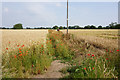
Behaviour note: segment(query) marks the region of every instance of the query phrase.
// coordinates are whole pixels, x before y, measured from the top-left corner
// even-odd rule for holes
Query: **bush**
[[[13,29],[23,29],[22,24],[15,24],[13,27]]]

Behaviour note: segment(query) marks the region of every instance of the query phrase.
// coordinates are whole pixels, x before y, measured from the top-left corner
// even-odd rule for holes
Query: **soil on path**
[[[64,74],[59,71],[63,68],[67,67],[69,65],[64,63],[63,62],[62,64],[60,60],[56,60],[52,62],[51,65],[46,72],[42,75],[38,75],[33,78],[62,78],[62,77],[66,75]]]

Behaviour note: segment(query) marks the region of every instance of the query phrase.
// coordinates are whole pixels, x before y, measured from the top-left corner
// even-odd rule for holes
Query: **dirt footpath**
[[[61,78],[65,75],[63,73],[59,72],[61,69],[67,67],[69,65],[62,63],[60,63],[60,60],[56,60],[52,62],[51,65],[46,72],[47,73],[45,73],[42,75],[38,75],[33,78]]]

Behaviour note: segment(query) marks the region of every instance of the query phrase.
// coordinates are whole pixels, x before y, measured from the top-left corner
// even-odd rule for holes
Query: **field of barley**
[[[25,45],[23,46],[27,47],[32,45],[32,43],[37,42],[41,43],[45,42],[47,34],[48,33],[47,30],[2,30],[2,39],[1,37],[2,41],[2,51],[6,50],[6,48],[9,48],[9,50],[14,48],[18,45]]]
[[[8,48],[10,43],[12,48],[13,47],[18,44],[22,44],[20,45],[24,44],[25,46],[29,46],[34,42],[44,42],[46,38],[48,32],[46,31],[48,30],[2,30],[2,39],[1,37],[2,43],[2,51],[4,51],[8,45]],[[89,43],[98,45],[100,47],[105,48],[103,47],[108,48],[118,48],[118,37],[120,37],[119,33],[118,35],[118,30],[69,30],[69,33],[74,34],[75,37],[80,39],[83,40],[87,41]],[[62,32],[66,33],[65,29],[64,31],[63,29]]]
[[[85,29],[79,30],[81,29],[77,30],[69,30],[69,33],[73,34],[74,36],[80,40],[82,40],[86,41],[86,42],[96,46],[96,47],[100,48],[104,48],[113,49],[118,48],[118,40],[120,37],[120,33],[119,35],[117,28],[116,30],[106,29],[108,30],[104,29],[106,30],[102,29],[98,30],[99,29],[88,30],[90,29],[83,30]],[[62,31],[65,33],[65,30]]]
[[[5,78],[34,78],[32,77],[39,78],[90,78],[118,78],[119,72],[120,71],[119,66],[119,57],[118,40],[120,36],[117,29],[115,30],[106,29],[104,30],[97,30],[79,29],[77,30],[69,30],[69,34],[66,34],[66,30],[62,30],[58,31],[54,30],[2,30],[2,74],[3,72],[2,77]],[[58,64],[61,67],[57,67]]]

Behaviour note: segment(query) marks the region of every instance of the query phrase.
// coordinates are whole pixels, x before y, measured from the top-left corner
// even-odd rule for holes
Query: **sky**
[[[119,12],[118,17],[118,22],[120,25],[120,2],[119,0],[118,7],[118,14]]]
[[[23,27],[52,27],[55,25],[62,26],[66,26],[67,22],[66,20],[67,18],[66,14],[67,14],[66,6],[66,2],[3,2],[2,5],[2,25],[3,27],[7,27],[12,28],[15,24],[19,23],[23,24]],[[81,27],[83,27],[87,25],[91,25],[100,26],[98,25],[106,26],[112,22],[118,22],[118,2],[69,2],[69,26],[78,25]]]

